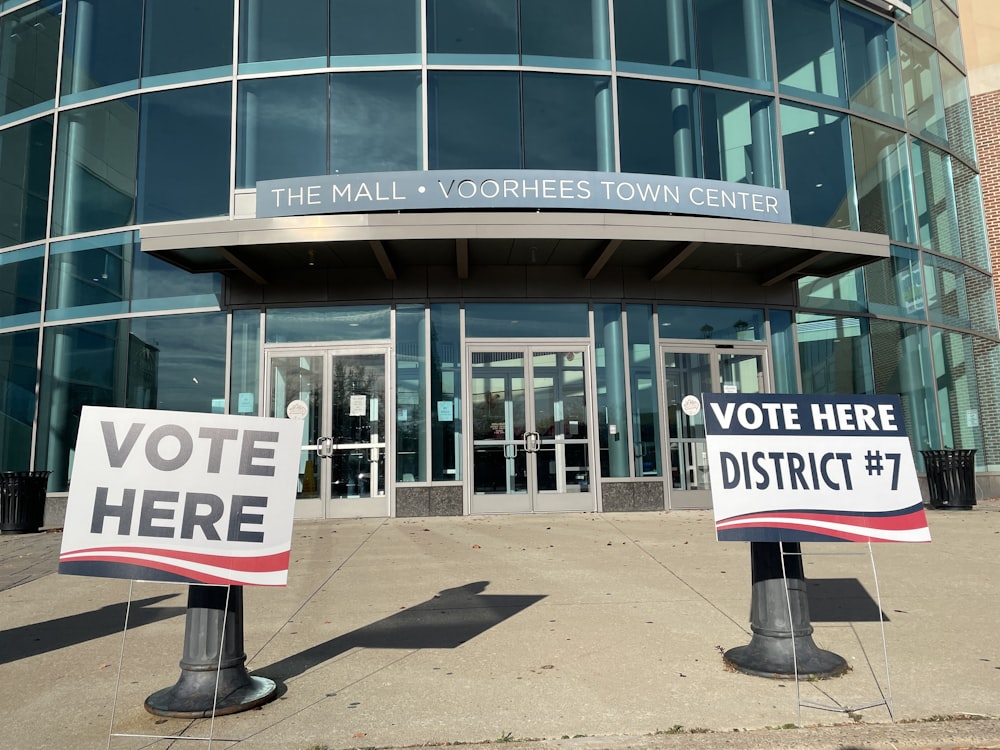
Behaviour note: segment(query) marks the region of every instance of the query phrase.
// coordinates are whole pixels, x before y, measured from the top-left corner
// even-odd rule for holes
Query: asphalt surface
[[[750,590],[748,545],[715,542],[711,514],[702,511],[296,522],[288,587],[245,589],[244,638],[250,672],[276,681],[279,697],[261,708],[210,720],[165,719],[142,710],[144,698],[177,680],[183,643],[187,587],[56,574],[61,532],[0,536],[0,749],[233,747],[239,750],[333,750],[438,746],[547,748],[905,750],[1000,748],[1000,501],[984,501],[971,511],[928,511],[932,544],[894,545],[802,545],[816,645],[842,655],[852,667],[846,676],[820,682],[749,677],[726,668],[720,651],[748,643]]]

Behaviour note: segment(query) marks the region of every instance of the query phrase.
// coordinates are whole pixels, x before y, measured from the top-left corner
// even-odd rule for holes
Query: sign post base
[[[266,678],[250,676],[245,667],[246,656],[243,641],[243,606],[242,587],[191,585],[189,589],[183,655],[180,663],[181,675],[176,685],[155,692],[146,699],[144,707],[150,714],[179,718],[200,718],[237,713],[257,707],[276,697],[277,689],[275,682]]]
[[[739,671],[756,676],[792,679],[798,677],[826,678],[839,676],[849,670],[846,660],[837,654],[818,648],[812,638],[813,628],[810,624],[808,602],[799,543],[751,542],[752,583],[751,606],[751,641],[748,645],[731,649],[724,653],[725,662]]]

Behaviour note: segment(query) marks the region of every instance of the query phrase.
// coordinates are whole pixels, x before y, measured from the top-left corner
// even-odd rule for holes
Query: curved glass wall
[[[913,15],[894,18],[843,0],[368,0],[37,0],[0,13],[0,373],[4,428],[22,434],[34,411],[11,407],[34,361],[42,361],[33,461],[22,448],[5,448],[0,468],[57,465],[56,490],[68,466],[75,403],[174,403],[189,408],[254,412],[261,344],[266,336],[301,339],[300,312],[268,309],[226,312],[222,276],[188,274],[141,253],[136,226],[235,215],[235,192],[251,190],[260,180],[358,172],[482,168],[615,171],[696,177],[786,188],[795,224],[888,234],[893,243],[892,258],[833,279],[803,279],[793,311],[781,310],[782,347],[799,357],[798,388],[823,392],[902,392],[917,447],[967,443],[983,465],[1000,467],[1000,449],[981,437],[1000,432],[978,405],[990,378],[952,374],[974,360],[992,368],[998,338],[983,214],[955,2],[912,0]],[[633,414],[628,427],[637,443],[656,445],[655,299],[630,301],[617,317],[620,302],[592,301],[589,312],[600,320],[599,346],[622,364],[602,364],[596,379],[605,391],[628,391]],[[212,398],[138,396],[128,358],[152,338],[167,343],[151,320],[212,320],[211,357],[233,360],[228,385],[212,374]],[[460,399],[461,303],[428,300],[407,313],[412,352],[432,362],[426,374],[405,361],[407,388]],[[397,474],[442,481],[457,479],[461,460],[454,455],[459,421],[437,421],[429,409],[412,438],[427,466]],[[609,458],[608,475],[634,477],[662,472],[661,456],[653,449],[643,458],[615,454]],[[445,338],[424,347],[417,330],[424,320]],[[372,321],[387,327],[391,308],[379,306]],[[821,364],[831,354],[839,364],[832,372]]]

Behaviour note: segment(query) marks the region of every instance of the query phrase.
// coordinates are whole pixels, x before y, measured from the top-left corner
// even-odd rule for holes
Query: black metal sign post
[[[832,652],[820,649],[813,640],[805,581],[799,543],[751,542],[752,591],[751,596],[751,639],[750,644],[725,651],[725,661],[742,672],[752,675],[781,678],[813,677],[822,678],[839,676],[848,670],[846,659]]]
[[[180,678],[174,686],[155,692],[146,699],[143,708],[155,715],[180,718],[203,718],[236,713],[257,707],[276,697],[276,684],[270,679],[249,675],[245,667],[246,657],[243,634],[243,591],[241,586],[190,585],[189,590]]]

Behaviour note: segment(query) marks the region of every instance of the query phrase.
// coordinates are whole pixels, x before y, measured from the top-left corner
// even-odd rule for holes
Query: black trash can
[[[38,532],[43,524],[47,485],[50,471],[9,471],[0,473],[0,533],[7,534],[33,533]]]
[[[947,450],[921,450],[925,462],[930,504],[935,509],[969,509],[976,504],[975,479],[975,449],[951,449]]]

